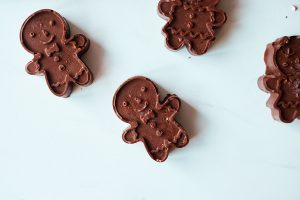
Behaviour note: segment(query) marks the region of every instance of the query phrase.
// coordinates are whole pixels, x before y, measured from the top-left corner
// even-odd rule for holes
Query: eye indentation
[[[63,65],[59,65],[58,67],[60,71],[65,71],[66,69],[67,68]]]
[[[53,58],[55,62],[59,62],[60,61],[60,57],[58,56],[54,56],[54,58]]]
[[[162,136],[164,132],[162,131],[164,130],[157,130],[156,133],[156,135],[160,137],[161,136]]]
[[[32,39],[33,38],[37,35],[33,32],[30,32],[29,35]]]
[[[156,128],[156,123],[155,122],[151,122],[150,125],[151,128]]]
[[[136,96],[134,100],[139,104],[143,101],[139,98],[137,97]]]
[[[55,26],[56,22],[54,20],[50,20],[49,23],[50,26]]]
[[[127,101],[123,101],[122,104],[123,107],[127,107],[128,106],[128,102]]]
[[[147,90],[147,89],[144,85],[142,88],[141,86],[141,91],[144,92],[148,91]]]

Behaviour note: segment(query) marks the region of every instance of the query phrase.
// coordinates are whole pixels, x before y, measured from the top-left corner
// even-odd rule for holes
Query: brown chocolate
[[[264,76],[260,77],[258,83],[259,87],[265,92],[270,93],[270,97],[266,105],[271,108],[273,117],[277,120],[287,123],[293,122],[297,118],[299,118],[300,112],[300,43],[300,36],[292,36],[290,37],[283,37],[268,45],[265,54],[266,71]]]
[[[162,162],[166,160],[172,147],[183,147],[187,145],[189,140],[187,133],[179,123],[175,121],[175,117],[180,108],[180,99],[175,95],[167,95],[164,100],[160,103],[160,96],[156,87],[152,81],[144,77],[133,77],[122,84],[116,92],[113,99],[113,107],[118,117],[123,121],[130,124],[130,127],[125,130],[123,134],[123,139],[125,142],[130,144],[142,141],[148,153],[154,161]]]
[[[215,39],[216,34],[214,30],[222,26],[226,22],[227,18],[225,12],[221,10],[216,8],[216,7],[220,0],[160,0],[158,7],[159,14],[164,18],[168,20],[166,25],[163,27],[162,31],[166,38],[166,45],[169,49],[173,50],[177,50],[186,45],[190,53],[194,55],[200,55],[206,53],[211,44]]]
[[[44,74],[49,88],[55,95],[65,97],[69,96],[71,94],[73,85],[77,84],[81,86],[87,86],[93,81],[92,74],[86,65],[79,57],[89,49],[89,41],[83,34],[77,34],[70,37],[70,32],[68,24],[60,14],[52,10],[44,9],[36,12],[29,16],[23,24],[20,33],[20,39],[23,46],[28,52],[34,55],[34,58],[26,66],[26,70],[30,75]]]

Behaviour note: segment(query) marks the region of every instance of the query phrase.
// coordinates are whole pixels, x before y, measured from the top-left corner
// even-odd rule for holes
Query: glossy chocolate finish
[[[215,39],[216,34],[214,30],[222,26],[226,22],[227,18],[225,12],[216,8],[216,7],[220,0],[160,0],[158,7],[158,11],[162,17],[168,20],[162,31],[166,38],[166,45],[169,49],[173,50],[177,50],[186,45],[190,53],[194,55],[200,55],[206,53],[211,44]]]
[[[164,100],[160,103],[160,96],[156,87],[152,81],[144,77],[133,77],[122,84],[116,92],[113,99],[113,107],[118,117],[123,121],[130,124],[130,127],[125,130],[123,134],[123,140],[127,143],[132,144],[140,141],[144,143],[146,150],[153,159],[159,162],[163,162],[167,159],[170,149],[175,146],[179,148],[187,145],[189,140],[186,132],[180,124],[175,121],[175,117],[180,108],[180,99],[175,95],[167,95]]]
[[[283,37],[268,45],[265,54],[266,72],[264,76],[260,77],[258,83],[260,88],[271,95],[266,105],[271,108],[273,117],[277,120],[287,123],[293,122],[296,118],[299,118],[300,112],[300,43],[300,36],[292,36],[290,37]]]
[[[70,31],[67,22],[56,11],[45,9],[36,12],[29,16],[23,24],[20,33],[20,39],[23,46],[27,51],[34,55],[34,58],[27,64],[26,69],[27,72],[32,75],[40,74],[44,74],[49,88],[55,95],[66,97],[71,93],[73,84],[77,84],[83,86],[89,85],[93,80],[91,72],[85,64],[81,61],[80,56],[88,50],[89,46],[89,40],[84,35],[78,34],[70,37]]]

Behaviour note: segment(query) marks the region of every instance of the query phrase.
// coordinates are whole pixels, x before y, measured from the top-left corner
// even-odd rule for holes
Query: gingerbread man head
[[[186,45],[190,53],[196,55],[200,55],[205,53],[211,44],[211,42],[215,40],[215,29],[221,26],[225,23],[227,18],[225,12],[216,8],[216,7],[220,0],[160,0],[158,8],[160,15],[168,20],[162,31],[166,38],[166,45],[169,49],[173,50],[177,50]]]
[[[77,84],[83,86],[89,85],[92,81],[92,74],[86,65],[81,61],[80,56],[88,50],[89,46],[89,40],[83,35],[79,34],[70,37],[69,27],[65,19],[56,12],[52,10],[45,9],[36,12],[29,16],[23,24],[20,33],[20,39],[23,46],[27,51],[34,55],[33,60],[28,63],[25,70],[31,75],[40,74],[44,74],[49,88],[55,95],[67,97],[71,93],[73,84]]]
[[[114,95],[113,104],[114,109],[118,117],[123,121],[130,124],[130,127],[123,132],[123,140],[127,143],[135,143],[140,141],[144,143],[146,150],[153,159],[159,162],[162,162],[166,160],[169,152],[172,147],[184,147],[189,142],[187,133],[179,123],[175,121],[175,117],[180,107],[180,99],[175,95],[169,95],[160,103],[160,96],[156,87],[152,81],[144,77],[133,77],[121,85],[120,87]]]
[[[268,45],[265,54],[266,74],[259,79],[258,83],[260,88],[266,92],[270,93],[271,95],[266,105],[271,108],[273,117],[277,120],[287,123],[289,123],[293,121],[300,116],[300,48],[299,50],[300,42],[300,36],[294,36],[290,37],[283,37]]]

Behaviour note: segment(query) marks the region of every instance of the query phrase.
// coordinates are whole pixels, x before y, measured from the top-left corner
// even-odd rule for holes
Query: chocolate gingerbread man
[[[89,49],[89,40],[84,35],[80,34],[74,35],[70,37],[70,32],[68,24],[62,16],[53,10],[43,9],[45,10],[40,10],[34,13],[26,19],[22,26],[20,34],[20,39],[23,46],[27,51],[34,55],[34,58],[27,64],[26,69],[27,72],[32,75],[41,74],[45,75],[46,81],[50,90],[57,96],[66,97],[71,94],[73,85],[77,84],[81,86],[87,86],[93,81],[92,74],[86,65],[79,57]]]
[[[271,108],[273,117],[277,120],[287,123],[292,122],[300,116],[300,47],[300,36],[293,36],[289,37],[285,36],[268,45],[265,54],[266,72],[264,76],[260,77],[258,83],[260,88],[265,92],[270,93],[270,97],[266,105]]]
[[[163,27],[162,31],[166,38],[166,45],[169,49],[173,50],[177,50],[186,45],[190,53],[194,55],[200,55],[206,53],[211,44],[215,39],[216,34],[214,30],[220,27],[225,23],[227,18],[225,12],[221,10],[216,8],[216,7],[220,0],[160,0],[158,7],[159,14],[164,18],[168,20],[166,25]]]
[[[179,123],[175,121],[175,117],[180,108],[180,99],[175,95],[167,95],[164,100],[160,103],[160,96],[156,87],[152,81],[144,77],[133,77],[121,85],[114,95],[113,104],[114,109],[118,117],[123,121],[130,124],[130,127],[123,132],[123,139],[125,142],[130,144],[138,142],[143,142],[148,153],[154,161],[162,162],[166,160],[172,147],[183,147],[187,145],[189,140],[187,133]]]

